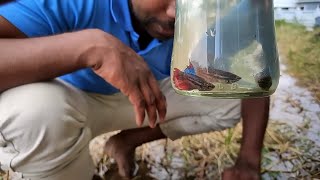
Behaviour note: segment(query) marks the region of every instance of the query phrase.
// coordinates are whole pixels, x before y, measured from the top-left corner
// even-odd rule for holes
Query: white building
[[[320,16],[320,0],[298,0],[297,2],[297,6],[296,17],[298,22],[308,27],[314,27],[315,25],[319,26],[320,25],[318,21],[317,23],[317,17],[319,20]]]
[[[274,0],[274,11],[275,19],[278,20],[285,20],[289,22],[294,22],[296,19],[296,8],[297,6],[296,1],[298,0]]]
[[[289,22],[296,22],[304,25],[308,28],[312,28],[316,25],[320,26],[320,0],[274,0],[274,5],[275,19],[278,20],[285,20]]]

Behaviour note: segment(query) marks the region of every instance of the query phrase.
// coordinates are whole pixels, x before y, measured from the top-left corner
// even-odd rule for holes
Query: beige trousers
[[[0,160],[2,168],[9,168],[18,173],[26,179],[69,180],[89,180],[93,177],[94,166],[89,154],[88,145],[90,140],[99,134],[117,130],[136,128],[133,109],[127,98],[120,93],[112,95],[103,95],[84,92],[70,85],[59,80],[30,84],[11,89],[0,94]],[[185,135],[197,134],[205,132],[221,130],[234,126],[240,120],[240,100],[231,100],[204,98],[189,97],[176,94],[172,88],[169,78],[158,83],[167,98],[168,108],[166,122],[160,125],[164,134],[173,140]]]

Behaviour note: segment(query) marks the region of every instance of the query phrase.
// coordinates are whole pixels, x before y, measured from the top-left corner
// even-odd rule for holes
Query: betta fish
[[[196,75],[183,72],[176,68],[174,68],[173,75],[173,81],[176,88],[180,90],[192,90],[197,89],[200,91],[209,91],[213,89],[214,89],[215,86],[212,84],[207,82],[202,78]]]
[[[195,69],[194,68],[192,64],[190,62],[189,64],[185,70],[184,69],[184,73],[195,75],[196,75]]]
[[[231,84],[236,82],[240,80],[242,78],[230,72],[229,72],[217,69],[211,67],[205,68],[200,67],[197,62],[192,62],[192,66],[195,70],[195,74],[200,77],[204,79],[208,82],[213,83],[218,83]]]

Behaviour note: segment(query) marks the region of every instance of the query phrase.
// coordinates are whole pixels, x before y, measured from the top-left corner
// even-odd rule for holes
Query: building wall
[[[274,15],[276,20],[285,20],[289,22],[295,22],[296,20],[296,8],[294,7],[278,7],[274,9]]]
[[[309,29],[312,29],[316,24],[316,18],[320,16],[320,2],[307,2],[309,1],[301,2],[295,2],[295,4],[293,7],[291,3],[284,4],[286,3],[279,3],[279,0],[274,1],[274,9],[275,19],[278,20],[285,20],[288,22],[292,22],[299,23],[305,26]]]
[[[314,27],[316,23],[316,18],[320,16],[320,3],[300,3],[302,4],[298,4],[296,13],[297,21],[302,24],[309,28]]]
[[[274,0],[274,6],[277,7],[296,7],[297,0]]]

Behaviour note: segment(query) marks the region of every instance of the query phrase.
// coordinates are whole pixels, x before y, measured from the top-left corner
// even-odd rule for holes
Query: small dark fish
[[[196,75],[190,74],[185,74],[187,79],[193,84],[197,87],[198,90],[203,91],[208,91],[214,89],[215,86],[213,84],[206,82],[206,80]]]
[[[211,67],[207,68],[209,69],[201,68],[196,69],[196,74],[201,77],[205,79],[207,81],[211,83],[218,83],[216,82],[227,84],[231,84],[236,82],[240,80],[242,78],[232,73],[225,71],[223,71],[218,69],[210,68]]]
[[[231,84],[236,82],[240,80],[241,78],[241,77],[229,72],[217,69],[211,67],[205,68],[201,68],[196,62],[192,62],[193,65],[195,69],[196,75],[203,78],[204,79],[208,82],[213,83],[218,83]]]
[[[256,82],[259,86],[262,89],[267,91],[268,90],[269,90],[272,85],[272,79],[269,72],[265,69],[263,71],[259,73],[254,76]]]
[[[175,67],[173,74],[173,80],[176,87],[180,90],[190,90],[197,89],[200,91],[209,91],[215,88],[216,87],[212,84],[207,82],[202,78],[196,75],[190,74],[185,73],[176,68]]]

